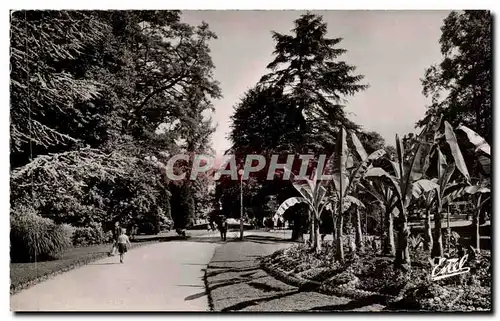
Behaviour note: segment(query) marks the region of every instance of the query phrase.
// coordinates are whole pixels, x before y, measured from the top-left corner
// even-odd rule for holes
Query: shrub
[[[106,241],[106,237],[102,228],[101,224],[93,222],[87,227],[80,227],[75,230],[72,238],[72,242],[74,246],[88,246],[93,245],[102,244]]]
[[[63,223],[62,225],[61,223],[61,228],[62,228],[65,234],[67,239],[70,240],[71,240],[76,229],[76,228],[69,224]]]
[[[11,228],[10,232],[11,252],[11,262],[28,262],[53,260],[59,258],[62,251],[70,245],[66,230],[60,225],[56,225],[51,219],[39,217],[32,209],[28,209],[26,213],[19,213],[11,215],[10,222]]]

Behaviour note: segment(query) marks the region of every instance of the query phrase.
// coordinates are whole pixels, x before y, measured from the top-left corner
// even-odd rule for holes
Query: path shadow
[[[90,263],[86,265],[111,265],[120,264],[120,262],[107,262],[105,263]]]
[[[289,244],[296,243],[296,242],[289,239],[279,238],[281,237],[268,236],[250,235],[245,237],[245,240],[250,241],[256,243],[266,244],[279,243],[291,243]]]
[[[251,282],[251,281],[261,279],[267,277],[265,276],[260,276],[256,277],[248,277],[235,279],[228,281],[224,281],[218,282],[208,287],[208,291],[212,291],[219,288],[232,285]]]
[[[208,271],[206,274],[207,277],[213,277],[219,274],[235,272],[235,273],[242,272],[248,272],[255,271],[252,274],[261,269],[260,268],[259,266],[250,267],[238,268],[218,267],[210,267],[209,265],[208,269],[212,269],[215,268],[219,270],[213,271]]]
[[[230,260],[214,261],[209,262],[211,263],[226,263],[241,262],[245,262],[252,261],[255,259],[246,259],[242,260]]]
[[[202,291],[204,292],[197,293],[193,295],[191,295],[185,298],[184,300],[187,301],[194,300],[202,297],[207,295],[207,292],[206,291]]]
[[[156,236],[145,238],[141,238],[135,239],[130,242],[135,243],[154,242],[164,242],[177,241],[184,240],[182,241],[189,240],[191,236],[183,236],[175,235],[173,236]]]
[[[348,303],[335,305],[321,306],[312,308],[307,311],[341,311],[357,309],[375,304],[384,304],[384,298],[379,295],[373,295],[368,297],[350,301]]]
[[[221,312],[236,311],[241,310],[247,307],[258,304],[263,302],[267,302],[273,300],[282,298],[293,295],[299,293],[299,290],[291,290],[293,291],[289,291],[278,294],[273,296],[269,296],[264,298],[259,298],[241,302],[225,308],[221,310]]]

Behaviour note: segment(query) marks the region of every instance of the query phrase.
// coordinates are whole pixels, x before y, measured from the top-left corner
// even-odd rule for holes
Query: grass
[[[76,247],[70,248],[63,253],[60,259],[51,261],[28,263],[10,263],[10,278],[11,282],[10,289],[11,294],[17,293],[21,290],[34,285],[54,275],[68,271],[82,265],[87,264],[93,261],[106,257],[111,248],[111,244],[103,244],[85,247]],[[143,245],[154,243],[154,241],[144,240],[140,242],[132,242],[132,248]]]

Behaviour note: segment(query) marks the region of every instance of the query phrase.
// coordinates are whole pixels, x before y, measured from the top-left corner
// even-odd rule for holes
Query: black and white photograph
[[[9,11],[9,158],[10,311],[15,312],[279,312],[368,313],[457,312],[492,313],[492,211],[491,146],[493,138],[493,12],[489,10],[247,10],[26,9]]]

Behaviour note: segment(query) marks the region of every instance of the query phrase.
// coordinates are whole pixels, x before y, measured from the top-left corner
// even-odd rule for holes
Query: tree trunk
[[[396,251],[395,247],[394,232],[394,220],[393,216],[391,212],[386,211],[385,219],[386,223],[387,233],[384,242],[384,254],[392,256],[394,256]]]
[[[337,261],[343,261],[344,259],[343,244],[343,237],[342,239],[343,234],[342,232],[343,218],[342,214],[339,214],[339,216],[337,219],[337,225],[336,230],[337,228],[336,235],[336,252],[335,257]]]
[[[309,214],[310,222],[310,233],[309,242],[311,247],[315,250],[316,246],[315,229],[315,220],[311,211],[309,211],[310,215]]]
[[[430,209],[427,209],[426,212],[425,229],[423,247],[425,251],[429,251],[433,248],[433,243],[431,225]]]
[[[352,206],[347,212],[348,217],[348,221],[346,223],[346,229],[348,237],[348,248],[350,253],[355,253],[356,251],[355,236],[354,227],[355,225],[353,221],[354,215],[353,216]]]
[[[435,215],[435,225],[434,232],[433,245],[431,253],[431,258],[438,257],[442,257],[443,255],[442,233],[441,218],[441,210],[439,207]]]
[[[474,238],[476,249],[479,253],[480,249],[480,209],[478,209],[474,217],[475,236]]]
[[[297,212],[294,216],[293,221],[292,237],[291,238],[292,241],[299,241],[299,242],[303,241],[303,215],[301,215],[301,212]]]
[[[380,210],[380,241],[381,249],[380,247],[381,253],[384,253],[385,241],[385,234],[384,234],[387,227],[384,216],[385,212],[385,211]],[[368,232],[366,232],[366,235],[368,235]]]
[[[314,219],[315,221],[315,244],[316,253],[318,253],[318,255],[321,251],[321,247],[320,230],[319,231],[320,227],[319,221],[316,216]]]
[[[411,261],[410,260],[408,244],[409,230],[407,221],[405,217],[401,218],[398,236],[398,244],[396,252],[395,265],[396,268],[401,268],[404,270],[409,270],[411,265]]]
[[[332,213],[332,219],[333,223],[332,230],[332,239],[335,243],[336,237],[336,228],[337,218],[333,211]]]
[[[356,238],[355,236],[356,242],[356,247],[359,251],[363,251],[364,250],[363,241],[362,231],[361,220],[361,216],[359,210],[356,205],[355,209],[356,215]]]
[[[447,252],[448,256],[450,254],[451,236],[450,219],[450,212],[449,207],[448,205],[447,212],[447,237],[446,242]]]

